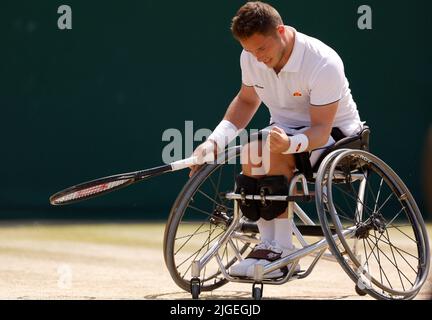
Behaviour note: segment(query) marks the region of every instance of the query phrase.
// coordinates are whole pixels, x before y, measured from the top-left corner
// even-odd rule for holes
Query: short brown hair
[[[244,39],[249,37],[256,33],[260,33],[266,35],[273,33],[277,26],[283,24],[283,21],[278,11],[268,4],[258,1],[255,2],[248,2],[240,8],[232,19],[231,30],[236,39]]]

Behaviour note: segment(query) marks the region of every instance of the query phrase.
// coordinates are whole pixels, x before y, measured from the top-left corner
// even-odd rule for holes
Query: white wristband
[[[227,120],[222,120],[212,133],[208,138],[207,140],[211,140],[215,141],[219,150],[221,150],[225,149],[225,146],[229,144],[237,135],[239,130],[238,129],[234,124]]]
[[[289,137],[290,141],[290,147],[285,152],[281,152],[284,154],[288,154],[299,153],[303,152],[307,149],[309,142],[308,137],[304,134],[296,134],[298,135],[291,136]]]

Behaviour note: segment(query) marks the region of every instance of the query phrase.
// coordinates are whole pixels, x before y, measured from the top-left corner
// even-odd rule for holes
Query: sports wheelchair
[[[429,269],[430,257],[428,238],[423,218],[413,197],[398,175],[383,161],[369,152],[369,129],[366,125],[358,135],[341,139],[324,151],[316,165],[312,168],[309,161],[297,164],[297,170],[289,185],[289,193],[285,195],[241,194],[235,193],[235,177],[242,171],[239,159],[241,146],[227,148],[224,152],[224,160],[214,164],[204,164],[195,175],[189,179],[173,205],[166,225],[164,237],[164,260],[173,280],[180,288],[191,293],[193,299],[198,299],[201,292],[215,290],[229,282],[252,283],[252,298],[262,299],[264,284],[280,285],[293,280],[302,279],[310,275],[319,260],[326,259],[337,261],[354,283],[357,294],[362,295],[368,294],[377,299],[413,299],[426,281]],[[256,265],[253,278],[231,276],[228,270],[235,263],[242,260],[260,240],[257,224],[242,215],[237,201],[246,199],[260,201],[286,201],[295,239],[299,245],[296,251],[265,266]],[[314,202],[319,221],[318,225],[309,217],[298,203]],[[265,274],[289,265],[288,272],[276,279],[266,279]],[[311,256],[311,263],[301,271],[295,268],[301,258]]]

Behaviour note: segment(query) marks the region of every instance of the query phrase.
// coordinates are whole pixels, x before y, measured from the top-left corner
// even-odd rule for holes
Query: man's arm
[[[256,93],[254,87],[245,86],[243,83],[240,90],[230,104],[228,108],[224,117],[224,120],[227,120],[233,123],[238,129],[242,129],[246,127],[249,123],[256,112],[258,108],[261,103],[260,99]]]
[[[254,87],[250,87],[242,84],[240,90],[230,104],[226,112],[223,120],[226,120],[230,122],[238,129],[242,129],[246,127],[256,112],[261,103],[260,99],[256,93]],[[196,148],[193,154],[198,157],[206,155],[209,152],[213,152],[217,155],[218,148],[223,149],[217,145],[216,141],[210,138]],[[189,177],[193,176],[200,166],[195,165],[191,166],[191,170]]]
[[[310,109],[311,127],[303,133],[308,137],[309,143],[307,150],[310,151],[317,148],[321,147],[326,144],[330,135],[333,125],[334,120],[338,107],[338,101],[327,105],[319,106],[310,105],[309,111]]]
[[[307,136],[307,147],[304,151],[309,151],[321,147],[326,144],[330,135],[338,106],[338,101],[327,105],[317,106],[311,105],[310,109],[311,127],[302,134]],[[292,152],[287,151],[291,145],[291,140],[282,129],[274,127],[270,132],[270,138],[269,145],[271,152],[277,153]]]

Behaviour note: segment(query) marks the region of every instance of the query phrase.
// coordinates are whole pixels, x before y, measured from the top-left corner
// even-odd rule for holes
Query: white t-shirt
[[[309,110],[310,105],[317,106],[326,105],[338,101],[339,103],[333,126],[338,127],[348,136],[358,132],[363,126],[358,113],[356,104],[352,97],[348,81],[345,76],[343,62],[337,53],[331,48],[319,40],[296,31],[293,27],[285,26],[295,32],[295,41],[293,51],[288,61],[277,75],[272,68],[268,68],[264,63],[260,62],[251,54],[243,50],[240,58],[243,84],[247,86],[254,86],[255,90],[262,101],[269,109],[271,117],[270,122],[282,127],[283,129],[311,125]]]

